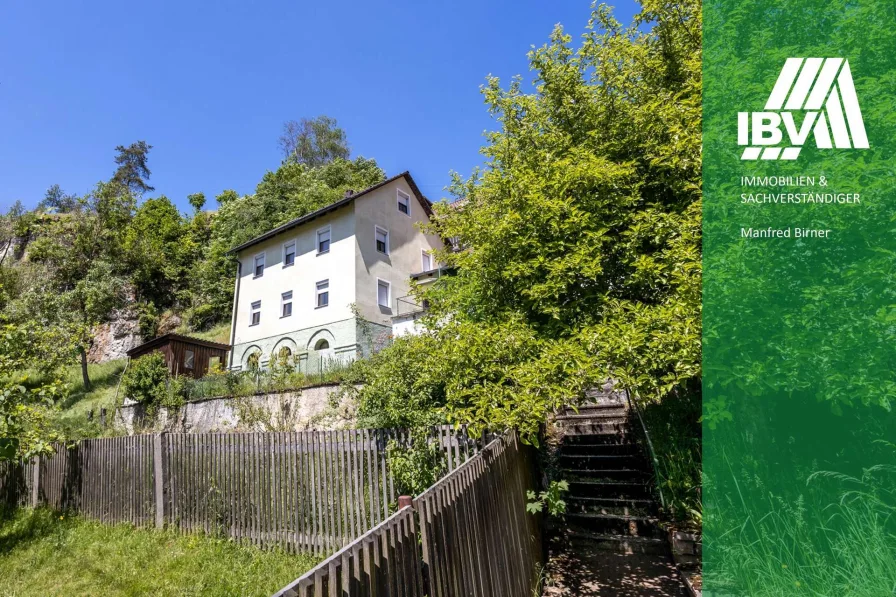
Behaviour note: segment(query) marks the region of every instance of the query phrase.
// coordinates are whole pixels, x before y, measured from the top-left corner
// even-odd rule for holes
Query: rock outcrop
[[[88,353],[88,363],[101,363],[111,360],[125,358],[127,351],[143,342],[139,329],[138,314],[132,309],[124,309],[114,313],[113,318],[109,322],[101,324],[94,329],[94,341]]]

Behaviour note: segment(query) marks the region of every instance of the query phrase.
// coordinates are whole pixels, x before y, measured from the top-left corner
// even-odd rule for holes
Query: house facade
[[[230,368],[243,370],[256,362],[265,368],[273,355],[290,356],[303,371],[313,371],[332,361],[346,361],[370,354],[392,334],[392,319],[398,312],[398,306],[409,295],[411,276],[438,269],[431,252],[443,246],[437,235],[424,234],[418,227],[430,220],[430,203],[420,192],[409,173],[405,172],[279,227],[232,250],[238,260],[231,333]]]

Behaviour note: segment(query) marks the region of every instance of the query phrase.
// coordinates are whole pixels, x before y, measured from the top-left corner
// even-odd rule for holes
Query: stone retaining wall
[[[350,398],[346,397],[338,384],[327,384],[289,392],[262,394],[241,398],[215,398],[191,402],[172,412],[163,407],[152,421],[147,417],[143,406],[136,403],[127,403],[119,408],[115,416],[115,423],[123,428],[130,434],[166,431],[196,433],[235,431],[296,431],[309,429],[326,430],[350,428],[355,426],[355,406]]]

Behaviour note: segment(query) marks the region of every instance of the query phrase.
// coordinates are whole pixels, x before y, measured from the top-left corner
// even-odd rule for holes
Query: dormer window
[[[400,190],[397,190],[398,211],[408,216],[412,215],[411,214],[410,209],[410,199],[409,195]]]

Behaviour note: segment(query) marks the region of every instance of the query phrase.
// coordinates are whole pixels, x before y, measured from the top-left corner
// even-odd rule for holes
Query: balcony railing
[[[396,299],[396,316],[399,317],[413,315],[425,312],[428,308],[428,306],[424,300],[422,304],[417,303],[415,297],[407,295]]]

